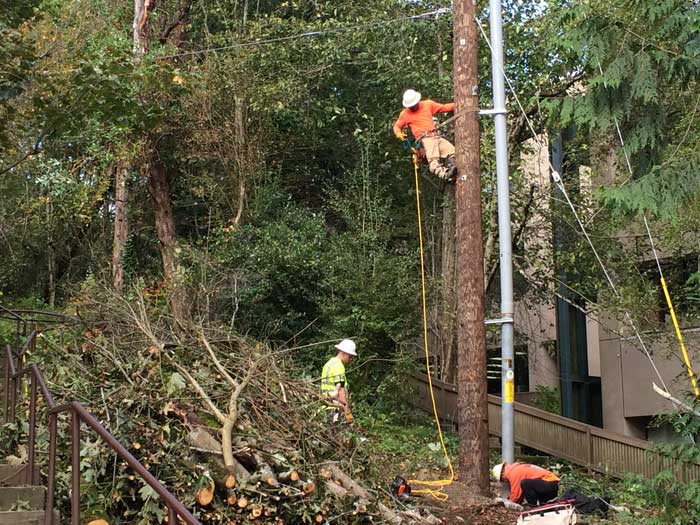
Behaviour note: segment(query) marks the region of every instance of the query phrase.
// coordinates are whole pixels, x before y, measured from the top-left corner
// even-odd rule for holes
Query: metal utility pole
[[[506,120],[503,46],[501,0],[490,0],[489,8],[492,57],[493,109],[490,113],[494,116],[497,175],[497,191],[499,234],[500,280],[501,300],[501,347],[502,369],[502,420],[501,424],[502,458],[504,462],[514,462],[514,396],[515,392],[514,375],[514,334],[513,317],[514,311],[513,298],[511,219],[509,195],[508,152]]]
[[[455,0],[453,4],[453,54],[455,115],[459,115],[455,129],[456,160],[459,172],[455,190],[456,216],[458,327],[457,341],[458,353],[457,387],[458,391],[458,413],[460,448],[459,473],[462,480],[474,490],[485,495],[488,491],[488,418],[484,308],[483,248],[480,167],[480,143],[478,113],[477,51],[478,35],[475,18],[476,0]]]

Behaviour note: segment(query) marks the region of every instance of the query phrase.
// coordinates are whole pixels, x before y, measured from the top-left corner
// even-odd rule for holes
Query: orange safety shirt
[[[513,463],[511,464],[505,464],[502,476],[504,480],[509,482],[510,486],[510,500],[518,503],[522,500],[523,496],[522,490],[520,484],[523,479],[540,479],[544,481],[560,481],[560,478],[553,473],[541,467],[531,464]]]
[[[432,100],[427,99],[419,102],[417,111],[412,111],[408,108],[403,109],[393,127],[393,130],[395,135],[402,131],[405,126],[409,126],[413,135],[416,139],[426,132],[430,132],[435,130],[435,124],[432,118],[434,114],[450,112],[454,111],[455,105],[454,103],[441,104]]]

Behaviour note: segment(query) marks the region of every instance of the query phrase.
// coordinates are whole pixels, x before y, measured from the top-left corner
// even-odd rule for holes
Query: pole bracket
[[[485,319],[484,324],[488,325],[495,324],[512,324],[513,322],[513,318],[499,318],[497,319],[492,319],[486,320]]]
[[[488,109],[483,109],[478,111],[479,115],[483,116],[487,116],[506,115],[508,111],[504,108],[492,108]]]

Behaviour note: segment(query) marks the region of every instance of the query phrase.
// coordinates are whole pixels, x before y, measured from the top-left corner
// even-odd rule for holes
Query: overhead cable
[[[607,269],[593,243],[575,207],[569,197],[568,193],[559,173],[554,168],[549,158],[547,158],[547,162],[551,171],[553,181],[562,193],[572,211],[577,222],[597,261],[605,276],[608,283],[616,298],[620,300],[620,295]],[[624,314],[625,318],[632,329],[642,349],[649,361],[651,366],[658,378],[664,389],[668,391],[666,384],[657,367],[651,354],[643,340],[640,333],[629,312],[625,309]],[[540,146],[544,146],[535,130],[531,120],[527,114],[509,77],[503,68],[500,68],[503,74],[518,106],[531,132],[533,138]],[[479,19],[474,17],[480,30],[482,36],[486,42],[489,48],[493,51],[490,41],[483,28]],[[625,151],[625,156],[627,160],[629,169],[631,170],[631,165]],[[618,126],[618,135],[622,141],[622,137]]]
[[[175,58],[200,54],[225,51],[242,48],[257,46],[302,39],[312,37],[316,37],[362,30],[371,29],[401,22],[417,20],[436,19],[441,15],[451,13],[451,8],[440,8],[434,10],[415,15],[411,15],[397,18],[349,26],[344,26],[315,31],[311,31],[267,39],[255,40],[222,46],[184,52],[176,54],[161,56],[157,58]]]

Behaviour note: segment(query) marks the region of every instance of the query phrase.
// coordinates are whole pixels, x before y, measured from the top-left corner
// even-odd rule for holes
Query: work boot
[[[445,165],[447,169],[446,181],[450,183],[454,183],[458,175],[457,168],[454,158],[454,155],[446,158]]]

